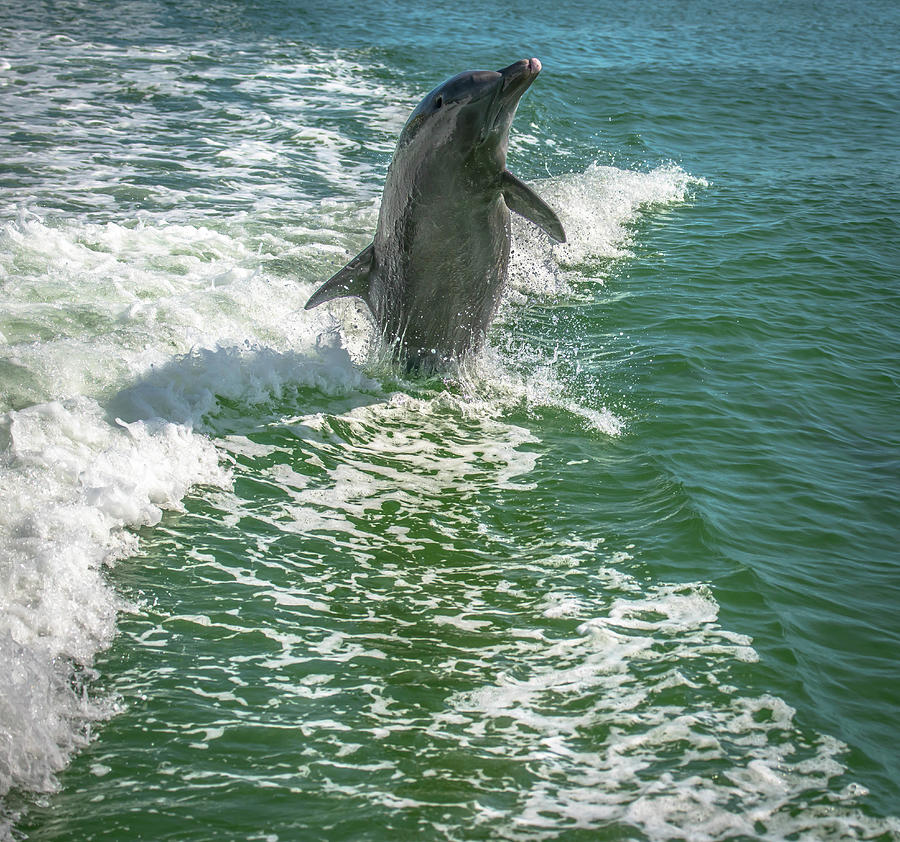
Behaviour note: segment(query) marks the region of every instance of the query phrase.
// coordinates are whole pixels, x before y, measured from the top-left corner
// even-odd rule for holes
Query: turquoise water
[[[445,10],[406,4],[188,3],[24,3],[0,13],[0,588],[0,839],[412,839],[899,839],[898,480],[900,14],[895,3],[479,4]],[[465,68],[496,68],[537,55],[545,68],[522,102],[511,135],[510,168],[557,208],[570,240],[558,246],[525,222],[515,221],[510,289],[483,356],[443,379],[409,380],[378,361],[364,313],[350,302],[303,312],[310,292],[371,239],[390,153],[409,111],[436,83]]]

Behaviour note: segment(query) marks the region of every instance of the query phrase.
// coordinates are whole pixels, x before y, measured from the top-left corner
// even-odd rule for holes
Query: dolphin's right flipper
[[[562,226],[556,214],[533,190],[505,169],[501,177],[501,189],[508,208],[536,224],[550,236],[559,242],[566,242],[566,236]]]
[[[328,280],[310,297],[305,306],[307,310],[327,301],[340,297],[353,296],[359,297],[369,303],[370,275],[374,265],[374,243],[372,243],[345,266]]]

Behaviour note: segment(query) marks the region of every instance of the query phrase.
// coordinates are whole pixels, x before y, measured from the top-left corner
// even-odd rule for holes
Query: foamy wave
[[[7,411],[0,419],[0,667],[9,678],[0,690],[0,795],[12,786],[41,791],[55,787],[54,775],[90,734],[91,723],[111,712],[111,705],[88,691],[93,657],[113,640],[120,603],[103,574],[103,566],[136,550],[136,528],[157,524],[164,510],[178,509],[192,484],[227,486],[230,478],[220,465],[222,454],[208,437],[198,434],[225,399],[255,406],[306,389],[323,396],[349,396],[379,387],[359,370],[335,335],[328,314],[298,315],[313,285],[261,274],[264,257],[231,232],[186,224],[51,224],[30,214],[0,231],[0,275],[8,305],[0,316],[5,342],[0,348]],[[321,262],[321,249],[310,248],[312,263]],[[274,253],[291,245],[283,239],[271,246]]]
[[[549,624],[583,619],[571,636],[521,640],[520,647],[532,665],[528,673],[500,674],[494,683],[454,696],[435,731],[473,751],[488,751],[499,739],[507,759],[531,770],[532,784],[515,811],[502,812],[484,807],[476,821],[506,839],[556,839],[562,828],[598,831],[605,826],[630,826],[654,841],[689,839],[704,842],[736,837],[775,840],[793,837],[823,839],[866,838],[900,828],[895,822],[869,818],[854,805],[863,788],[851,784],[841,790],[832,783],[846,771],[840,759],[848,748],[829,736],[807,734],[794,724],[794,710],[781,699],[767,694],[754,697],[738,696],[729,678],[736,663],[757,661],[750,639],[718,626],[718,604],[703,583],[655,584],[640,582],[613,566],[599,569],[597,599],[590,602],[563,591],[547,593],[542,607]],[[660,758],[676,754],[681,762],[660,772]],[[797,812],[796,805],[804,795],[822,804]],[[577,559],[559,558],[556,564],[577,564]]]
[[[512,213],[513,243],[510,265],[510,285],[498,321],[510,324],[509,334],[517,330],[516,322],[523,305],[573,294],[573,283],[582,285],[587,278],[601,284],[610,261],[627,256],[631,238],[631,225],[652,208],[686,202],[692,189],[707,183],[672,165],[645,172],[631,171],[596,165],[589,166],[584,173],[559,176],[539,181],[536,189],[558,212],[567,235],[567,243],[555,244],[533,224]],[[556,363],[560,357],[571,359],[578,349],[557,346],[551,352],[517,342],[512,349],[501,346],[487,351],[468,366],[464,389],[479,394],[486,388],[507,403],[518,403],[530,409],[545,407],[560,409],[576,417],[584,428],[615,436],[621,433],[627,423],[619,414],[573,388],[573,383],[561,378]]]
[[[77,690],[91,674],[88,668],[97,652],[109,645],[115,633],[116,612],[123,607],[103,575],[103,566],[137,550],[136,528],[158,524],[164,510],[178,510],[191,485],[229,486],[229,474],[220,466],[221,453],[210,439],[193,431],[228,398],[248,404],[277,400],[288,389],[308,388],[333,397],[375,385],[358,371],[343,348],[325,343],[316,355],[281,355],[268,350],[205,350],[174,361],[124,390],[105,408],[87,396],[41,404],[0,415],[0,568],[0,662],[9,679],[0,690],[0,795],[13,786],[43,791],[56,785],[52,774],[64,766],[71,751],[85,743],[92,722],[111,711],[109,704]],[[112,413],[136,420],[110,419]]]
[[[242,405],[258,405],[281,400],[302,389],[311,389],[325,396],[336,397],[360,393],[381,394],[379,386],[357,368],[334,334],[324,339],[314,351],[306,353],[278,353],[269,348],[239,348],[197,349],[151,371],[115,396],[109,403],[109,412],[127,419],[164,419],[182,424],[189,428],[210,429],[205,420],[217,413],[223,400],[237,401]]]
[[[515,409],[524,409],[530,413],[549,408],[563,411],[577,419],[583,428],[609,436],[619,436],[624,429],[626,421],[606,406],[587,406],[584,399],[573,395],[570,384],[561,379],[554,367],[554,360],[543,359],[537,350],[529,355],[519,350],[518,354],[490,347],[462,367],[453,383],[459,391],[457,401],[459,413],[471,417],[494,417]]]
[[[362,62],[339,51],[299,49],[289,58],[279,52],[242,64],[228,42],[161,47],[135,44],[128,48],[69,39],[63,42],[26,29],[9,37],[6,71],[29,64],[28,93],[6,86],[9,128],[52,138],[60,110],[67,112],[67,133],[74,144],[40,143],[24,153],[12,145],[7,150],[10,166],[22,164],[47,175],[47,184],[38,186],[37,201],[51,207],[64,196],[89,201],[94,211],[115,213],[117,202],[134,203],[148,213],[173,214],[201,203],[239,203],[246,208],[283,208],[285,203],[319,194],[378,194],[380,167],[361,147],[389,154],[416,98],[402,77],[389,84],[383,78],[387,69],[368,54]],[[194,185],[190,191],[147,182],[141,175],[156,171],[160,160],[159,136],[167,135],[169,145],[194,140],[194,133],[185,128],[181,114],[168,114],[158,103],[167,99],[192,100],[202,114],[209,154],[179,155],[178,167]],[[117,72],[71,78],[72,62],[96,69],[104,60],[115,61]],[[243,94],[240,102],[224,102],[215,93],[223,83]],[[87,167],[79,140],[110,153],[95,155]],[[130,138],[127,158],[119,154],[123,137]],[[121,108],[122,97],[129,99],[131,107]],[[66,172],[64,183],[51,174]],[[103,134],[92,130],[97,124],[105,127]],[[3,72],[0,85],[9,80]]]
[[[0,318],[0,330],[7,342],[0,346],[0,366],[5,366],[7,388],[2,409],[84,394],[101,395],[197,349],[265,347],[279,354],[308,351],[313,362],[321,336],[333,331],[333,320],[327,312],[304,314],[301,309],[319,277],[330,272],[320,245],[296,246],[283,238],[261,243],[255,252],[246,247],[246,230],[222,231],[184,224],[120,225],[69,224],[56,226],[31,218],[0,228],[0,276],[8,302]],[[308,284],[262,272],[263,263],[290,252],[299,272],[311,274]]]
[[[104,714],[109,707],[75,691],[73,676],[79,680],[87,674],[74,665],[89,666],[96,652],[111,643],[119,601],[102,574],[102,566],[135,550],[136,538],[128,530],[157,523],[164,509],[177,509],[191,484],[202,483],[225,486],[229,481],[210,442],[177,425],[136,423],[110,426],[101,407],[89,398],[37,405],[0,416],[0,487],[0,582],[0,655],[7,680],[0,689],[0,794],[14,785],[40,790],[53,787],[53,773],[63,767],[70,752],[88,737],[91,721]]]
[[[644,211],[652,207],[682,203],[688,198],[691,188],[704,186],[706,181],[692,176],[675,166],[663,166],[647,172],[627,170],[593,164],[582,173],[562,175],[538,181],[535,189],[557,211],[567,236],[567,242],[548,247],[548,238],[531,223],[512,214],[514,239],[510,267],[511,289],[521,296],[550,296],[571,294],[571,282],[587,276],[602,279],[603,265],[611,260],[627,256],[631,238],[630,227]]]

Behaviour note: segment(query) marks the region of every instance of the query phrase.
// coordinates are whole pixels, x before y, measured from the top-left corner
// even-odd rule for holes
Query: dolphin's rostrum
[[[505,169],[510,127],[520,98],[541,71],[541,62],[535,58],[516,62],[500,71],[471,71],[456,75],[428,94],[411,114],[401,134],[387,175],[374,242],[319,288],[306,303],[306,310],[339,296],[360,296],[368,305],[384,339],[409,369],[431,370],[480,348],[500,300],[507,276],[510,245],[510,209],[533,222],[557,241],[565,241],[565,233],[554,211],[526,185]]]

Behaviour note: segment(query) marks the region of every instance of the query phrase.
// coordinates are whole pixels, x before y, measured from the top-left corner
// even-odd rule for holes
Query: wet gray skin
[[[529,188],[506,170],[509,131],[519,100],[541,70],[541,63],[534,58],[514,63],[500,71],[471,71],[456,75],[428,94],[412,113],[401,134],[387,177],[374,242],[317,290],[306,304],[306,310],[339,296],[357,296],[366,301],[383,338],[407,369],[433,371],[480,348],[498,307],[507,278],[510,246],[510,209],[526,217],[560,242],[566,238],[556,214]]]

